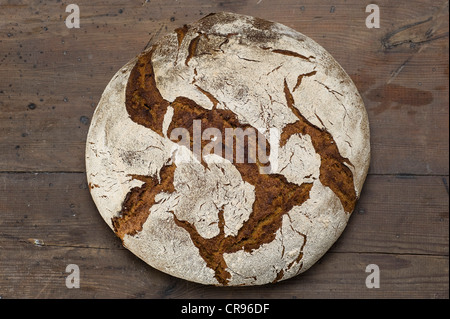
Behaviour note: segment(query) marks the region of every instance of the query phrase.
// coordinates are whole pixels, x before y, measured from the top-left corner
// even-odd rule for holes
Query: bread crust
[[[363,102],[352,80],[326,50],[305,35],[280,24],[252,17],[223,12],[210,15],[190,25],[181,27],[159,39],[118,71],[106,88],[92,119],[86,146],[86,165],[91,194],[103,218],[122,240],[124,246],[153,267],[177,277],[204,284],[221,285],[260,285],[290,278],[309,269],[336,241],[344,229],[358,199],[369,168],[370,156],[369,122]],[[215,161],[217,155],[211,154],[196,159],[192,151],[187,154],[194,159],[187,163],[174,160],[174,150],[181,151],[170,138],[178,127],[190,132],[192,146],[195,120],[200,120],[203,128],[215,128],[225,136],[226,129],[255,129],[263,136],[270,151],[277,149],[277,168],[269,174],[260,174],[260,161],[239,163],[236,159]],[[275,146],[270,138],[271,127],[279,131],[279,144]],[[223,151],[228,147],[224,139]]]

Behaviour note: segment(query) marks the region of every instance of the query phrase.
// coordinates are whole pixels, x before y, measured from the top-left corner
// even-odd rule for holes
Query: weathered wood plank
[[[449,228],[449,202],[447,190],[448,177],[408,176],[369,176],[359,202],[347,228],[332,250],[336,252],[352,252],[448,255]],[[25,242],[37,242],[52,246],[95,247],[105,249],[121,249],[121,244],[100,216],[89,194],[84,174],[0,174],[0,237],[2,241]]]
[[[305,273],[289,280],[260,287],[226,288],[200,285],[172,277],[149,267],[125,250],[114,251],[110,249],[82,248],[50,246],[39,246],[23,243],[15,246],[3,245],[0,257],[0,297],[5,298],[234,298],[238,299],[253,298],[263,299],[272,298],[448,298],[448,256],[404,255],[356,253],[330,253],[324,256],[321,261]],[[70,264],[78,265],[80,272],[80,288],[67,289],[65,281],[67,275],[66,267]],[[365,282],[368,275],[365,268],[370,264],[376,264],[380,270],[380,288],[367,288]]]
[[[448,255],[449,223],[448,177],[410,176],[369,176],[362,195],[348,226],[340,239],[332,249],[337,252],[367,252]],[[76,173],[66,174],[16,174],[0,174],[0,209],[2,217],[0,223],[0,238],[5,241],[33,242],[36,240],[47,245],[82,247],[95,247],[107,249],[118,249],[122,245],[100,216],[91,198],[87,187],[85,175]]]
[[[299,278],[261,289],[225,289],[207,288],[170,277],[148,266],[121,246],[120,242],[100,217],[89,195],[84,174],[74,173],[52,173],[25,174],[12,173],[0,175],[0,296],[9,297],[45,298],[50,297],[124,297],[180,298],[185,297],[226,297],[285,298],[382,297],[443,298],[448,287],[448,195],[447,191],[448,177],[432,176],[369,176],[361,199],[343,235],[324,257],[321,262]],[[82,272],[82,289],[67,289],[64,284],[65,268],[70,263],[78,264]],[[373,262],[381,268],[382,289],[367,289],[364,284],[366,276],[365,267]]]
[[[80,173],[58,174],[41,174],[0,174],[0,240],[5,241],[39,243],[45,245],[84,247],[93,247],[115,249],[122,247],[120,242],[102,219],[95,206],[90,196],[85,175]]]
[[[322,44],[342,65],[355,81],[363,97],[370,116],[372,136],[372,163],[370,172],[375,174],[398,173],[448,175],[448,4],[429,1],[379,2],[382,23],[380,29],[368,29],[365,25],[365,6],[358,1],[337,1],[332,5],[310,1],[250,1],[165,1],[159,0],[146,3],[113,1],[102,3],[79,1],[81,16],[81,29],[67,29],[64,23],[66,15],[64,3],[49,4],[30,1],[21,5],[4,5],[0,11],[0,25],[3,31],[0,35],[0,171],[71,171],[80,172],[84,170],[84,145],[90,118],[105,86],[117,70],[144,47],[150,36],[195,20],[213,11],[226,10],[255,15],[280,22],[299,30]],[[411,29],[405,26],[429,20]],[[30,103],[34,103],[37,108],[29,109]]]
[[[394,176],[369,176],[364,187],[361,197],[346,229],[333,248],[337,251],[348,251],[408,254],[426,254],[448,255],[449,228],[448,230],[449,217],[448,177],[431,177],[400,175]]]

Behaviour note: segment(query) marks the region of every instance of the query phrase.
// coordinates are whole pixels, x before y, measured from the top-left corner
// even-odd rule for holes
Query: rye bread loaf
[[[129,250],[155,268],[177,277],[204,284],[221,285],[259,285],[287,279],[307,270],[326,252],[342,233],[359,197],[368,170],[370,154],[368,118],[362,100],[350,78],[328,52],[308,37],[281,24],[232,13],[218,13],[209,15],[195,23],[181,27],[150,44],[147,49],[120,69],[105,89],[92,120],[87,140],[86,157],[87,176],[92,196],[101,215]],[[226,140],[227,129],[258,132],[259,141],[243,136],[244,160],[237,158],[238,135]],[[266,161],[251,151],[266,146]],[[196,124],[204,133],[200,142],[195,140]],[[224,155],[234,147],[236,151],[231,157]],[[179,142],[185,136],[188,140],[181,147]],[[195,153],[195,147],[206,152]]]

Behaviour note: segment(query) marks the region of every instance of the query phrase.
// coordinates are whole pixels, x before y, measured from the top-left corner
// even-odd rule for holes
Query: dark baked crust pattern
[[[192,224],[185,220],[181,220],[172,212],[174,223],[189,233],[191,239],[209,268],[214,270],[216,280],[222,285],[227,285],[231,275],[228,271],[223,255],[241,250],[250,252],[274,240],[276,231],[281,228],[283,216],[295,206],[301,206],[308,198],[313,183],[296,184],[288,182],[282,174],[260,174],[259,169],[261,165],[256,159],[255,163],[233,163],[241,175],[243,180],[255,187],[255,200],[253,204],[253,211],[235,236],[225,236],[223,212],[219,206],[219,234],[211,238],[203,238]],[[213,127],[219,129],[225,137],[225,128],[241,128],[245,130],[249,125],[240,123],[233,111],[217,108],[217,99],[208,92],[202,91],[214,103],[214,108],[210,111],[187,97],[179,96],[172,102],[165,100],[158,90],[152,61],[152,56],[158,43],[148,51],[140,55],[130,75],[126,89],[126,109],[133,121],[150,129],[163,136],[163,119],[169,106],[175,110],[166,136],[175,128],[186,128],[193,135],[193,120],[201,120],[203,128]],[[309,135],[314,148],[321,160],[319,179],[323,185],[329,187],[339,198],[345,211],[350,214],[353,210],[357,199],[352,172],[349,168],[352,164],[340,154],[336,143],[330,133],[315,126],[304,117],[296,106],[292,93],[285,80],[284,87],[279,88],[284,92],[287,105],[299,120],[284,127],[281,133],[280,146],[284,146],[293,134]],[[145,183],[141,186],[131,189],[123,203],[122,212],[111,220],[117,236],[123,239],[125,235],[134,235],[141,230],[150,213],[150,209],[155,203],[155,197],[159,192],[171,193],[176,192],[173,183],[176,167],[175,163],[169,163],[161,169],[159,176],[131,176]],[[189,52],[186,64],[196,55],[196,49],[201,41],[208,41],[208,37],[199,35],[189,45]],[[190,27],[186,26],[176,30],[180,46]],[[304,247],[289,266],[301,262]],[[275,281],[283,277],[282,269],[277,275]],[[223,148],[234,147],[223,141]],[[304,239],[303,247],[308,239],[305,234],[301,234]],[[295,89],[302,84],[299,78]],[[256,145],[246,145],[246,147],[259,147]],[[281,54],[289,54],[285,52],[274,52]],[[204,161],[200,159],[205,167]]]

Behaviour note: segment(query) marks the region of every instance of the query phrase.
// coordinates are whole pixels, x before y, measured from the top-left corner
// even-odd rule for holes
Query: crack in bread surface
[[[281,228],[283,217],[295,206],[300,206],[308,199],[313,183],[304,183],[300,185],[288,182],[285,176],[280,174],[261,174],[260,169],[263,164],[256,159],[242,163],[236,162],[236,152],[233,152],[233,163],[244,181],[254,186],[255,197],[249,217],[234,236],[226,236],[224,230],[225,222],[222,208],[218,214],[219,234],[211,238],[203,238],[192,223],[178,219],[175,212],[171,212],[176,225],[188,232],[192,241],[209,268],[213,269],[215,279],[222,285],[227,285],[232,276],[228,269],[223,255],[243,250],[250,252],[275,239],[277,230]],[[126,89],[126,108],[131,120],[148,128],[163,137],[162,120],[169,106],[173,107],[173,116],[167,132],[167,137],[175,128],[184,128],[189,131],[192,145],[194,120],[200,120],[202,129],[213,128],[219,129],[224,138],[226,128],[240,129],[245,130],[253,127],[247,124],[241,124],[235,113],[229,110],[215,108],[218,102],[208,91],[196,87],[215,104],[212,110],[206,109],[187,97],[179,96],[172,102],[165,100],[157,88],[152,60],[156,45],[151,50],[140,55],[130,75]],[[280,146],[284,146],[291,135],[298,134],[310,134],[314,148],[321,157],[320,178],[321,183],[331,188],[341,201],[347,213],[352,213],[356,199],[352,174],[346,165],[351,163],[341,156],[331,135],[308,122],[296,107],[293,97],[285,81],[284,89],[287,105],[297,117],[298,121],[288,125],[282,130]],[[150,209],[156,202],[155,198],[160,192],[171,193],[176,192],[173,183],[176,165],[172,163],[162,167],[159,176],[130,176],[144,182],[143,186],[131,189],[125,199],[120,214],[112,219],[115,232],[123,240],[125,235],[134,235],[141,230],[150,213]],[[185,62],[186,66],[194,56],[199,35],[189,44],[189,55]],[[268,140],[258,141],[255,146],[248,138],[245,151],[247,159],[250,149],[260,147],[258,143],[265,142],[269,150]],[[287,270],[295,264],[299,263],[303,256],[303,248],[306,242],[306,234],[299,255],[288,266]],[[224,139],[222,145],[223,151],[234,146],[236,136],[232,141]],[[183,30],[178,32],[179,46],[187,31]],[[276,276],[275,281],[282,279],[284,271],[280,270]],[[208,141],[202,140],[202,149]],[[206,169],[207,164],[200,158],[201,162]]]
[[[345,212],[350,213],[354,210],[357,198],[353,180],[353,174],[347,165],[352,165],[347,158],[342,157],[331,134],[325,130],[319,128],[308,121],[295,106],[295,101],[285,79],[284,84],[284,92],[286,97],[287,105],[297,117],[298,121],[287,125],[281,134],[280,143],[280,147],[284,146],[291,135],[300,133],[304,135],[309,135],[314,148],[321,158],[320,172],[319,179],[323,185],[329,187],[339,198],[344,208]]]

